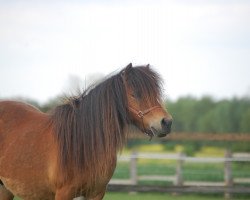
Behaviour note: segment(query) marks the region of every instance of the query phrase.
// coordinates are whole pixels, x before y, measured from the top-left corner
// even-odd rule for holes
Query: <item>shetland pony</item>
[[[169,133],[171,129],[172,118],[162,106],[161,101],[161,80],[159,76],[149,65],[134,67],[130,64],[118,73],[107,78],[102,82],[89,88],[77,97],[72,97],[64,104],[58,106],[48,113],[43,113],[33,106],[13,101],[0,101],[0,200],[10,200],[17,196],[25,200],[71,200],[78,196],[83,196],[89,200],[101,200],[105,193],[106,187],[115,169],[117,153],[125,144],[129,128],[132,125],[151,137],[155,136],[162,137]]]

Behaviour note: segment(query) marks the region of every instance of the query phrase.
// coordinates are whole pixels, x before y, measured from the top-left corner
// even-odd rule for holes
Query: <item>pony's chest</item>
[[[35,179],[34,181],[30,180],[28,183],[24,184],[23,181],[21,181],[14,179],[3,178],[5,186],[14,194],[19,197],[23,199],[27,199],[44,200],[53,200],[54,198],[54,194],[48,189],[46,184],[38,183]]]

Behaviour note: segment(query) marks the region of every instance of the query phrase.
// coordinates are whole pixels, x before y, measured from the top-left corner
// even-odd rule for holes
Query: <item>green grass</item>
[[[192,200],[224,200],[224,196],[222,195],[178,195],[165,194],[155,193],[137,193],[133,194],[125,193],[117,193],[109,192],[111,193],[106,193],[104,200],[148,200]],[[233,200],[238,200],[249,199],[250,196],[246,196],[238,197],[236,196],[231,199]]]
[[[109,192],[105,194],[104,200],[148,200],[155,200],[153,199],[160,200],[212,200],[224,200],[224,199],[223,195],[173,195],[169,194],[151,193],[132,193],[134,194],[127,193],[123,193]],[[236,196],[231,199],[233,200],[244,200],[249,199],[249,196],[244,196],[238,197]],[[16,197],[16,198],[13,199],[16,200],[22,200]]]

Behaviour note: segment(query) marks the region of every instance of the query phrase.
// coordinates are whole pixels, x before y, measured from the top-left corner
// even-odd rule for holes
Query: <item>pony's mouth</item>
[[[164,137],[171,132],[171,129],[167,130],[158,130],[153,127],[149,127],[151,128],[145,131],[146,135],[147,135],[151,138],[155,136],[158,137]]]

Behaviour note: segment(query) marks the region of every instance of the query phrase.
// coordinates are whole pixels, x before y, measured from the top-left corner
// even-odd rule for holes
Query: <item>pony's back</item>
[[[36,108],[31,105],[20,102],[14,101],[0,101],[0,133],[1,137],[0,144],[1,144],[1,139],[3,142],[3,138],[5,134],[11,135],[15,132],[11,129],[16,130],[16,128],[20,130],[28,122],[32,121],[33,118],[44,114],[41,112]],[[1,145],[0,147],[1,150]]]

